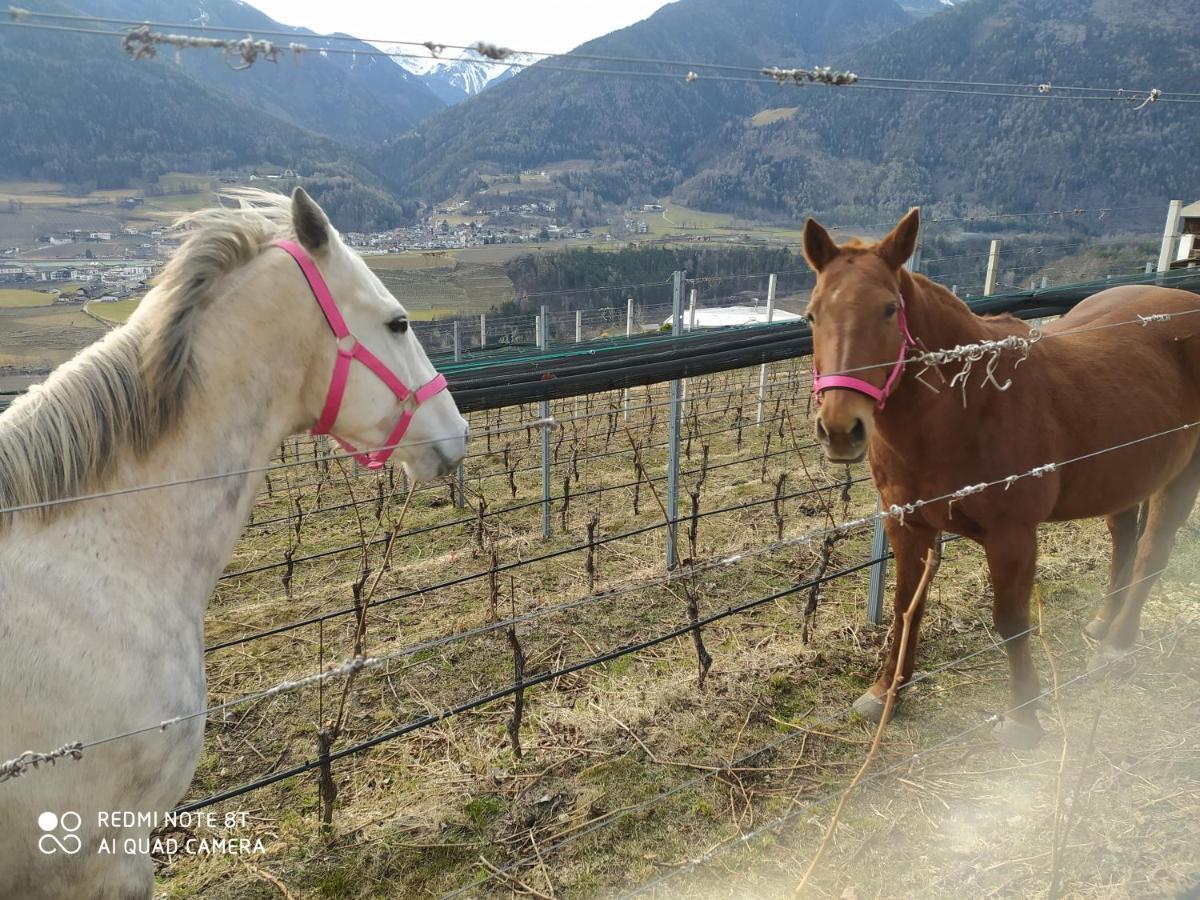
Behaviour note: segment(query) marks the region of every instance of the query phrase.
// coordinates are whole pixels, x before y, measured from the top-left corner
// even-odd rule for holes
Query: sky
[[[253,5],[284,24],[306,27],[321,33],[340,31],[378,43],[411,40],[463,45],[482,40],[520,50],[561,53],[593,38],[641,20],[666,4],[667,0],[390,0],[280,0],[248,0]]]

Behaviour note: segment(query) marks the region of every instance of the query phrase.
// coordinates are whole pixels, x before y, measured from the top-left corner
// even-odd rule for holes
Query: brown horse
[[[1003,350],[989,379],[981,361],[961,380],[951,384],[966,364],[952,361],[930,370],[911,358],[925,351],[1033,334],[1029,325],[1009,315],[980,317],[944,287],[902,268],[915,249],[920,214],[914,209],[880,243],[836,245],[826,230],[810,218],[804,229],[804,254],[818,276],[809,307],[817,384],[816,434],[829,461],[853,464],[866,456],[885,506],[944,496],[964,488],[1094,453],[1086,459],[885,520],[896,559],[896,621],[918,586],[925,558],[942,531],[960,534],[983,545],[994,590],[993,618],[1009,658],[1012,708],[997,728],[998,737],[1014,747],[1032,747],[1042,735],[1034,707],[1041,692],[1029,645],[1029,601],[1035,575],[1038,524],[1104,515],[1113,539],[1109,590],[1086,632],[1101,641],[1093,667],[1127,653],[1138,635],[1141,609],[1200,490],[1200,429],[1179,429],[1200,419],[1200,322],[1200,296],[1157,286],[1119,286],[1094,295],[1042,331],[1027,352]],[[882,674],[853,708],[878,722],[884,696],[895,674],[901,641],[894,632]],[[912,676],[921,613],[916,609],[901,676],[906,683]],[[1139,538],[1138,508],[1145,500],[1149,509]],[[1138,316],[1172,314],[1143,322]]]

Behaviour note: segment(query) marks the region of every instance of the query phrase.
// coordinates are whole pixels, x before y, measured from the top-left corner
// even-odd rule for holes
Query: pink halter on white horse
[[[299,188],[290,199],[262,192],[246,193],[243,208],[206,210],[189,217],[191,233],[128,323],[64,364],[0,418],[0,762],[77,742],[91,742],[206,709],[203,616],[212,590],[233,550],[274,450],[286,436],[311,429],[334,434],[372,468],[394,456],[416,481],[449,473],[464,455],[467,425],[410,328],[405,310],[331,227],[322,210]],[[88,747],[79,758],[15,778],[0,777],[0,897],[151,897],[154,886],[151,858],[122,848],[145,846],[149,825],[126,828],[99,817],[102,812],[163,813],[187,791],[203,745],[204,719],[199,716],[169,728]],[[71,852],[47,854],[39,844],[49,825],[69,828]],[[99,853],[101,840],[117,852]]]
[[[329,434],[360,463],[371,469],[382,468],[403,439],[411,423],[417,407],[447,387],[446,379],[440,373],[414,391],[410,391],[400,378],[351,334],[330,291],[311,256],[296,241],[278,240],[274,244],[288,253],[296,260],[338,343],[337,355],[322,413],[311,433],[315,435]],[[356,359],[377,375],[404,404],[411,397],[413,402],[403,411],[383,447],[364,453],[332,433],[348,382],[351,362]]]

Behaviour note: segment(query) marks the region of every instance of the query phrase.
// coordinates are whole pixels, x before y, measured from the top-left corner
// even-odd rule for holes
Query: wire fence
[[[1056,85],[1049,80],[1035,83],[1011,83],[899,78],[867,75],[824,67],[782,67],[766,62],[757,66],[734,65],[724,62],[633,57],[581,53],[557,54],[515,50],[481,41],[469,46],[445,44],[427,40],[394,39],[365,42],[347,35],[311,36],[295,31],[256,29],[257,37],[241,29],[192,22],[138,21],[120,18],[47,12],[9,6],[0,27],[56,34],[77,34],[112,38],[134,60],[155,57],[160,47],[170,49],[178,56],[184,50],[217,50],[233,70],[246,70],[261,61],[274,63],[286,56],[299,63],[309,53],[357,58],[427,59],[447,49],[474,50],[495,66],[580,75],[674,81],[686,85],[708,82],[802,86],[815,83],[841,89],[1020,99],[1037,102],[1055,101],[1118,104],[1140,111],[1155,104],[1200,104],[1200,92],[1167,90],[1155,85],[1132,88],[1120,85]],[[221,34],[237,33],[238,37],[215,37]],[[174,32],[155,31],[166,27]]]
[[[1038,478],[1095,457],[1200,426],[1191,422],[874,512],[866,477],[832,472],[797,435],[807,417],[811,372],[805,359],[775,364],[761,396],[756,368],[694,379],[686,402],[647,388],[645,402],[626,403],[620,391],[588,397],[581,413],[571,399],[555,401],[549,415],[524,406],[475,414],[476,437],[497,443],[470,456],[463,478],[417,492],[396,484],[395,473],[336,477],[344,458],[319,439],[285,443],[276,462],[240,474],[287,475],[258,498],[251,535],[222,579],[212,609],[210,659],[235,649],[259,653],[290,674],[248,691],[242,679],[217,679],[219,700],[202,710],[17,756],[0,764],[0,782],[19,777],[55,777],[29,771],[57,760],[64,766],[134,737],[150,737],[191,720],[212,720],[240,707],[266,708],[289,697],[289,714],[312,714],[312,691],[318,691],[314,733],[325,719],[324,690],[333,685],[373,692],[358,675],[383,682],[434,657],[497,635],[507,636],[509,648],[488,647],[488,657],[511,655],[517,677],[482,688],[471,679],[466,697],[414,689],[404,706],[425,706],[425,711],[340,744],[289,739],[274,764],[255,774],[242,765],[226,785],[192,796],[177,811],[191,813],[316,771],[329,778],[333,765],[510,699],[514,701],[509,733],[517,749],[525,694],[687,637],[694,640],[701,683],[711,659],[700,637],[704,629],[749,617],[784,601],[805,598],[803,618],[809,624],[819,609],[822,589],[884,564],[890,553],[861,553],[871,528],[922,509]],[[523,645],[547,621],[622,609],[629,597],[649,602],[652,614],[625,639],[578,656],[532,661]],[[1039,342],[1103,328],[1145,328],[1173,320],[1188,312],[1132,317],[1125,321],[912,355],[910,365],[966,367],[1024,353]],[[813,723],[622,811],[607,815],[537,852],[546,855],[822,726]],[[325,656],[344,644],[345,630],[325,634],[336,622],[364,632],[411,630],[413,638],[393,647],[381,636],[378,649],[328,664]],[[771,587],[719,606],[700,598],[705,578],[775,581]],[[690,552],[664,571],[646,560],[647,539],[683,530]],[[691,510],[670,515],[660,505],[659,489],[670,479],[691,481]],[[679,411],[678,448],[689,464],[660,459],[665,411]],[[54,501],[68,503],[230,475],[223,473]],[[460,889],[465,892],[532,863],[527,853]],[[944,671],[1030,633],[1029,629],[944,663],[933,671]],[[450,620],[460,627],[447,633],[424,634],[412,625],[411,603],[418,603],[428,629]],[[523,477],[548,470],[563,489],[541,494]],[[536,553],[538,508],[560,523]],[[396,546],[432,553],[427,561],[399,564],[392,557]],[[559,440],[539,449],[531,435],[553,424]],[[553,451],[541,464],[522,465],[519,451],[534,456]],[[29,512],[46,503],[0,510],[0,516]],[[412,503],[420,522],[404,527],[404,514]],[[310,467],[319,473],[315,482],[291,478]],[[757,422],[752,409],[762,401],[769,411]],[[556,567],[566,558],[583,559],[567,571]],[[895,365],[892,359],[846,372]],[[526,581],[518,609],[516,578]]]

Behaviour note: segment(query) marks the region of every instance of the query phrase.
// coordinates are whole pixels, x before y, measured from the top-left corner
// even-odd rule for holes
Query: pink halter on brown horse
[[[1104,515],[1112,537],[1113,551],[1108,591],[1086,633],[1101,641],[1092,665],[1102,665],[1130,651],[1138,634],[1141,609],[1200,490],[1200,429],[1180,428],[1200,420],[1200,314],[1200,296],[1158,286],[1122,286],[1099,292],[1042,330],[1038,341],[996,353],[994,369],[978,365],[951,386],[966,362],[947,363],[945,375],[911,359],[922,352],[1034,334],[1029,325],[1010,315],[979,317],[948,290],[903,268],[916,244],[920,215],[914,209],[877,245],[854,242],[838,247],[824,228],[811,218],[804,229],[804,254],[818,276],[809,307],[817,397],[816,434],[829,460],[843,464],[868,459],[885,508],[943,496],[1050,464],[1087,457],[1028,477],[927,505],[885,521],[896,560],[896,621],[918,587],[925,561],[942,531],[964,535],[985,549],[994,591],[994,621],[1010,660],[1011,709],[996,734],[1013,747],[1032,747],[1042,735],[1035,708],[1041,690],[1029,647],[1030,597],[1035,577],[1038,524]],[[882,674],[853,708],[877,722],[897,666],[900,640],[895,628]],[[905,683],[912,677],[923,600],[915,612],[902,672]],[[1148,512],[1139,538],[1138,508],[1148,500]]]

